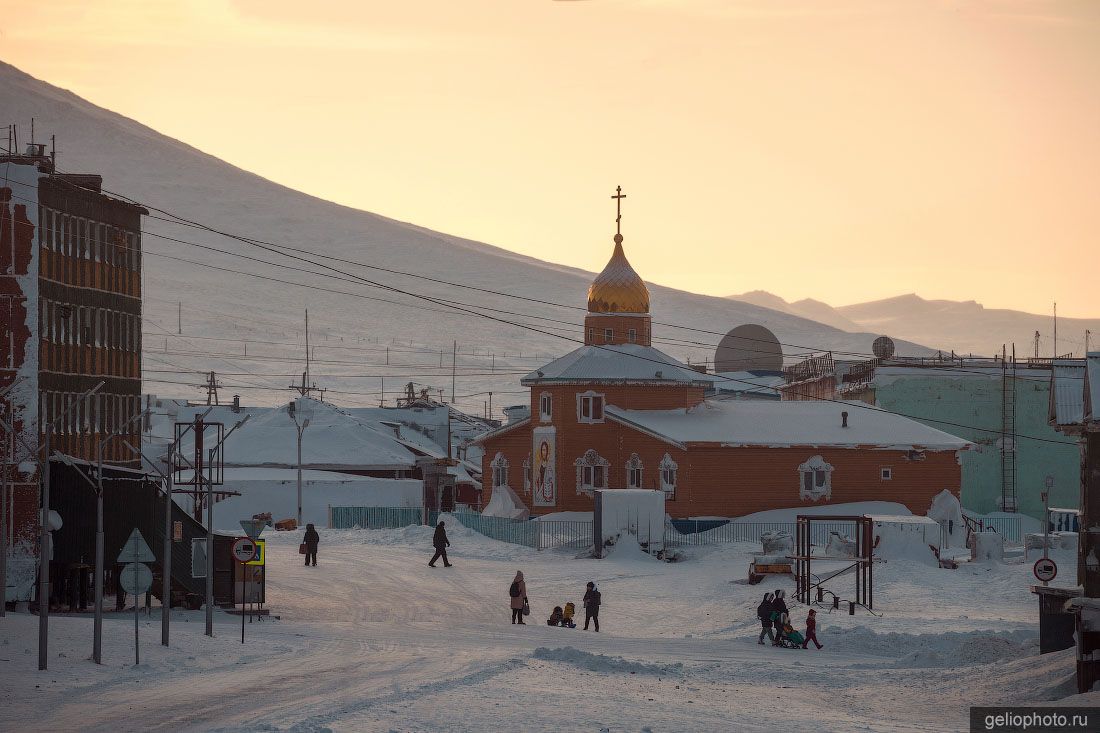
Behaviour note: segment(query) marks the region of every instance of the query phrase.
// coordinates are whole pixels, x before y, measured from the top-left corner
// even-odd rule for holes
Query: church
[[[528,406],[503,426],[477,439],[483,450],[483,507],[490,503],[495,492],[505,492],[492,506],[515,506],[535,515],[566,511],[592,511],[594,490],[624,488],[661,490],[666,496],[666,512],[674,518],[742,516],[764,510],[864,501],[889,501],[903,504],[916,514],[925,514],[934,496],[946,489],[959,496],[962,481],[959,452],[972,446],[968,441],[895,414],[860,403],[832,401],[727,401],[706,399],[707,390],[721,377],[691,368],[653,347],[648,288],[626,259],[621,231],[616,231],[611,259],[589,287],[583,346],[527,374],[520,383],[530,390]]]

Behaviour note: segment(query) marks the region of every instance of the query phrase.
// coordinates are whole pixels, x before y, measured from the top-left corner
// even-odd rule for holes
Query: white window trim
[[[602,393],[591,391],[580,393],[577,394],[577,419],[578,423],[589,424],[603,423],[605,415],[606,402]],[[582,411],[582,405],[585,400],[594,400],[594,398],[598,398],[600,402],[600,416],[598,419],[591,416],[592,412],[592,402],[589,403],[589,417],[584,417]]]
[[[541,392],[539,398],[539,414],[540,422],[551,422],[553,415],[553,402],[551,392]]]
[[[834,468],[824,460],[821,455],[814,455],[798,467],[799,477],[799,490],[800,498],[804,501],[818,501],[822,499],[831,500],[831,478]],[[805,487],[806,475],[813,475],[812,488],[808,489]],[[823,484],[821,478],[823,473]]]
[[[491,472],[491,484],[494,489],[501,487],[508,487],[508,472],[509,464],[505,456],[501,452],[497,452],[490,464]]]
[[[634,489],[639,489],[643,488],[644,475],[643,472],[643,463],[637,453],[632,453],[625,465],[626,475],[626,482],[627,488]],[[631,480],[634,471],[637,471],[638,481],[634,484]]]
[[[666,451],[659,464],[659,477],[661,490],[665,493],[667,498],[674,498],[678,481],[678,465]],[[666,472],[671,472],[671,483],[667,479]]]
[[[882,481],[892,481],[892,467],[882,467],[880,470],[880,477]]]
[[[602,457],[593,449],[589,449],[579,458],[574,461],[577,483],[577,493],[591,496],[596,489],[604,489],[608,488],[610,461]],[[599,485],[595,480],[597,466],[603,468],[603,482]],[[589,469],[589,475],[585,476],[585,469]]]

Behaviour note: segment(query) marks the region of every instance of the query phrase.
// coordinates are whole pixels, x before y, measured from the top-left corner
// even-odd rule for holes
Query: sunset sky
[[[45,0],[35,3],[0,2],[0,59],[266,178],[321,197],[566,265],[599,270],[610,254],[616,184],[625,190],[623,227],[627,255],[646,280],[716,296],[763,288],[791,300],[810,296],[838,305],[908,293],[1046,313],[1056,298],[1061,316],[1100,316],[1097,239],[1100,220],[1100,2],[817,0],[422,0],[418,2],[211,0],[172,3],[143,0]]]

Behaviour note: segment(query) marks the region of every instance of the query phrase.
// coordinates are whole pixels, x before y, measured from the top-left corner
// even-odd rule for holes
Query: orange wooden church
[[[936,494],[947,488],[958,497],[962,475],[957,453],[968,448],[969,442],[909,419],[859,403],[827,401],[722,401],[705,399],[708,389],[718,377],[690,368],[652,347],[648,288],[626,259],[621,232],[615,234],[612,258],[589,287],[584,345],[528,374],[520,382],[530,389],[529,413],[478,439],[483,448],[483,505],[517,505],[534,515],[565,511],[592,511],[595,489],[638,488],[663,490],[668,514],[676,518],[708,516],[734,517],[764,510],[872,500],[898,502],[923,515]],[[505,492],[504,496],[492,503],[493,492]]]

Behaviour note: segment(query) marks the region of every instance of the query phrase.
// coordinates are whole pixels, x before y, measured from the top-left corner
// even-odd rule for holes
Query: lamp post
[[[228,431],[224,435],[213,448],[209,449],[207,467],[208,474],[207,481],[207,535],[206,550],[205,617],[205,635],[213,637],[213,557],[214,547],[213,539],[214,535],[213,516],[213,465],[215,458],[225,442],[233,432],[244,425],[251,418],[250,414],[239,421]],[[201,471],[195,470],[195,477],[197,481],[201,481]]]
[[[309,425],[314,413],[312,402],[309,398],[300,398],[290,404],[288,411],[295,424],[297,435],[297,525],[302,527],[303,519],[302,506],[303,502],[302,489],[302,442],[303,434]],[[299,415],[302,421],[299,422]]]

